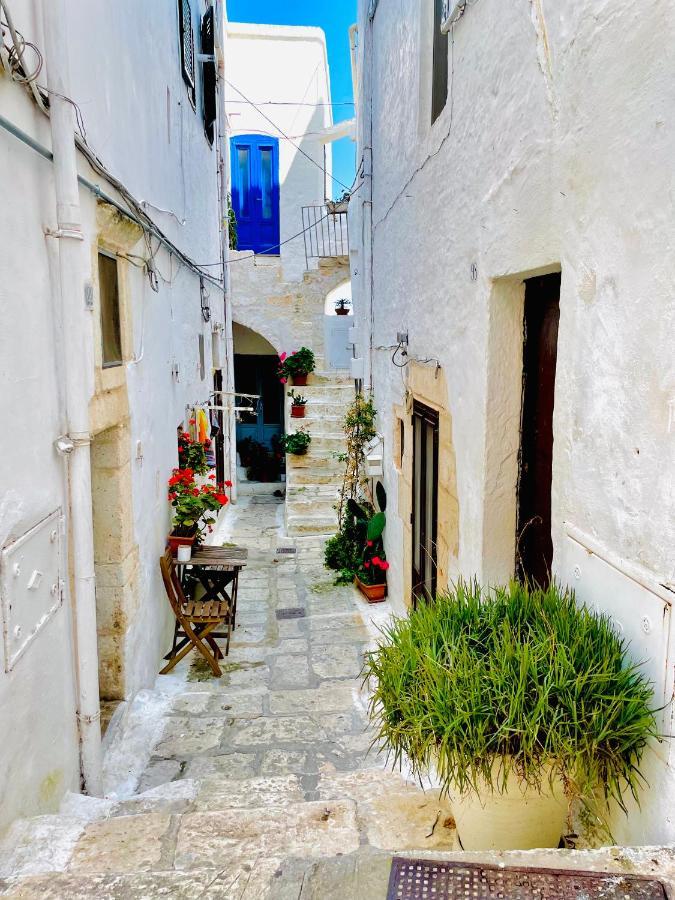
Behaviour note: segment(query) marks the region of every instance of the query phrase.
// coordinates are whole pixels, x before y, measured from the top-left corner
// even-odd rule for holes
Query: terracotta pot
[[[307,386],[308,373],[300,374],[299,373],[291,376],[292,380],[292,384],[295,386]]]
[[[305,418],[305,408],[306,408],[304,404],[291,404],[291,418]]]
[[[167,538],[167,543],[171,550],[173,556],[176,556],[178,547],[181,546],[188,546],[192,547],[196,537],[195,535],[188,537],[170,534]]]
[[[568,803],[561,778],[556,773],[551,781],[550,767],[542,772],[540,792],[536,787],[525,784],[513,770],[509,772],[506,792],[492,792],[482,778],[478,780],[479,791],[460,794],[450,786],[449,798],[459,837],[465,850],[529,850],[541,848],[556,848],[565,831]],[[493,764],[493,782],[498,783],[501,760]]]
[[[340,316],[344,316],[349,315],[349,309],[345,308],[336,308],[335,313],[336,311],[336,315]]]
[[[387,588],[386,583],[374,585],[366,585],[355,575],[355,581],[361,593],[365,596],[369,603],[383,602],[386,596]]]

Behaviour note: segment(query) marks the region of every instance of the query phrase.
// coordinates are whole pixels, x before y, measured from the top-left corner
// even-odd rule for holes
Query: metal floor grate
[[[289,608],[283,608],[276,610],[276,617],[278,620],[287,619],[292,619],[305,617],[305,608],[291,607]]]
[[[631,875],[563,870],[492,866],[394,857],[392,864],[387,900],[481,900],[602,900],[665,900],[666,894],[663,885],[658,881]]]

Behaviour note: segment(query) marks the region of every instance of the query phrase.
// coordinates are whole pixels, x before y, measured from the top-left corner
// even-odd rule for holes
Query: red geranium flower
[[[224,494],[220,493],[215,495],[218,502],[222,504],[220,505],[225,505],[228,501],[228,497]]]
[[[216,479],[216,475],[213,473],[208,476],[208,477],[210,480],[214,480]]]
[[[374,556],[372,559],[373,564],[379,567],[380,566],[382,561],[379,557],[380,556]]]
[[[368,569],[369,567],[370,569],[370,562],[366,561],[364,563],[364,568]]]
[[[372,547],[373,545],[373,541],[371,540],[366,541],[367,547]]]
[[[390,565],[387,561],[381,561],[380,568],[381,570],[385,571],[389,569]]]
[[[228,480],[227,479],[224,483],[226,487],[230,488],[233,486],[232,481]]]

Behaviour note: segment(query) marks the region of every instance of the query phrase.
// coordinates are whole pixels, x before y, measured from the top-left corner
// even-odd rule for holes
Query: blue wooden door
[[[279,254],[279,172],[278,139],[262,135],[241,135],[231,138],[232,202],[237,222],[238,236],[238,249],[262,253]]]

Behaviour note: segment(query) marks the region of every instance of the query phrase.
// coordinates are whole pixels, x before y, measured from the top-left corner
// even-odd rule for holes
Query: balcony
[[[343,202],[329,204],[302,207],[302,222],[307,270],[313,260],[332,259],[348,256],[349,248],[347,205]]]

